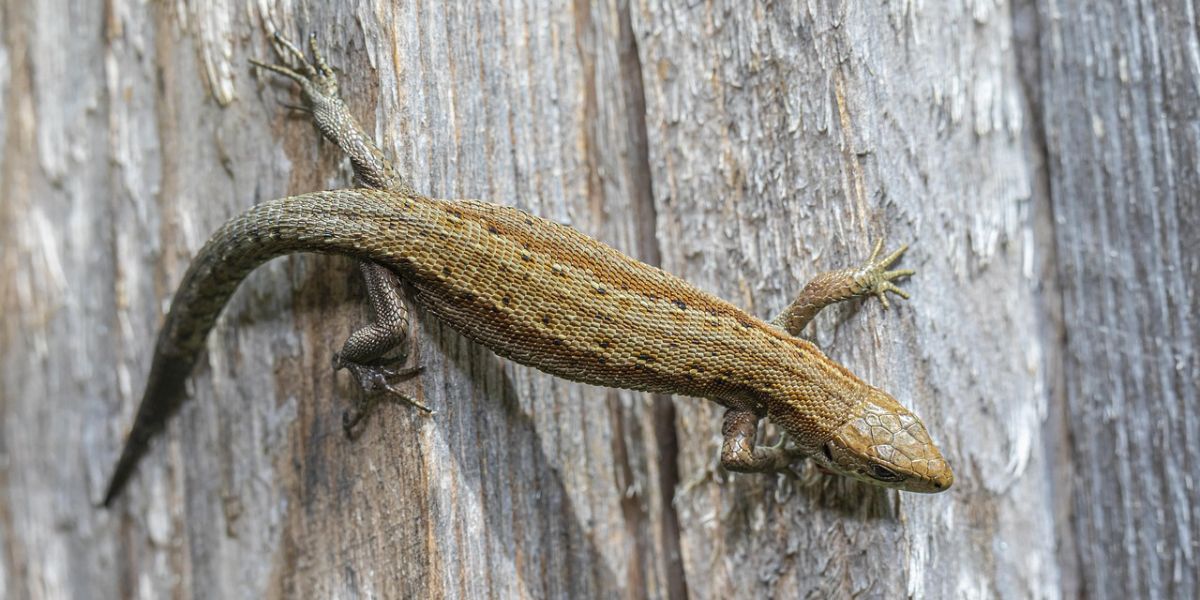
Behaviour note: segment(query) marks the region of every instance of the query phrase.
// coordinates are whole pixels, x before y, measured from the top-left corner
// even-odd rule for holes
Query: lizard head
[[[836,430],[832,438],[822,445],[811,457],[818,465],[839,474],[876,485],[912,492],[934,493],[944,491],[952,485],[954,477],[951,469],[929,436],[921,420],[886,393],[873,387],[868,392],[849,420]]]

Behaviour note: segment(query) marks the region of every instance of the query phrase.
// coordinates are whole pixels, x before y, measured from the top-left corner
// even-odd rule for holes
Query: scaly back
[[[474,201],[441,201],[398,192],[354,189],[309,194],[261,203],[226,224],[200,250],[181,282],[160,336],[142,404],[107,495],[108,502],[128,476],[146,444],[183,400],[183,385],[219,313],[241,280],[254,268],[273,257],[295,252],[335,253],[370,260],[391,268],[418,291],[415,299],[456,330],[504,356],[563,378],[606,386],[705,397],[727,405],[759,406],[768,395],[794,408],[792,429],[813,445],[847,419],[854,400],[845,393],[865,385],[810,344],[790,336],[670,274],[640,262],[570,228],[509,207]]]

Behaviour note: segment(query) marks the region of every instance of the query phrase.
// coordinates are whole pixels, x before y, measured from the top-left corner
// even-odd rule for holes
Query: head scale
[[[951,469],[929,436],[921,420],[885,392],[868,386],[864,397],[853,410],[850,419],[837,429],[832,438],[819,447],[810,457],[822,467],[839,474],[876,485],[912,492],[934,493],[944,491],[952,485],[954,477]]]

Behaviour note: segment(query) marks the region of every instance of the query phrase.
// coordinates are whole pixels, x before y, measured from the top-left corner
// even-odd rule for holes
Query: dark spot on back
[[[500,233],[498,229],[493,225],[488,225],[487,229],[489,233],[494,234],[498,234]]]
[[[674,300],[673,303],[675,306],[681,310],[686,310],[687,306],[686,303],[681,300]]]
[[[448,267],[443,267],[442,272],[444,275],[448,276],[452,273],[451,269],[447,266]]]
[[[638,355],[638,359],[648,362],[653,362],[654,358],[647,354],[643,353],[642,353]]]

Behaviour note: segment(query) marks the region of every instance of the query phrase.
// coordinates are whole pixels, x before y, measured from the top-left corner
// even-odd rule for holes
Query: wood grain
[[[0,504],[0,598],[177,597],[903,597],[1195,596],[1200,511],[1193,500],[1200,467],[1196,374],[1200,97],[1194,8],[1183,0],[1110,9],[1075,0],[964,3],[601,0],[568,2],[146,3],[5,0],[0,9]],[[919,412],[957,471],[954,490],[935,496],[896,494],[809,473],[797,480],[725,473],[716,468],[720,411],[699,400],[638,395],[566,383],[498,359],[418,312],[412,352],[427,371],[412,389],[439,412],[431,418],[397,405],[379,410],[354,442],[341,436],[340,414],[357,392],[348,376],[330,371],[331,353],[367,314],[356,270],[349,261],[309,255],[276,261],[252,275],[226,311],[189,386],[194,397],[159,441],[115,512],[94,508],[141,393],[158,325],[189,259],[218,224],[256,202],[292,193],[349,186],[350,166],[304,119],[287,114],[295,91],[249,70],[248,57],[270,58],[267,31],[319,33],[352,109],[422,192],[501,201],[571,225],[766,318],[783,308],[811,274],[861,260],[877,238],[914,243],[901,266],[919,271],[904,287],[915,296],[884,313],[874,301],[831,309],[808,333],[834,357]]]
[[[915,297],[885,313],[875,301],[832,310],[816,319],[815,340],[838,360],[918,411],[956,470],[955,489],[937,496],[895,495],[857,484],[817,477],[802,482],[722,475],[678,498],[688,590],[703,598],[736,594],[823,597],[923,597],[1054,596],[1057,579],[1052,513],[1039,432],[1045,405],[1032,281],[1022,268],[1030,253],[1032,174],[1021,149],[1026,127],[1015,56],[1006,50],[1012,21],[1003,4],[956,8],[843,2],[756,5],[753,11],[732,0],[685,7],[673,2],[642,2],[634,23],[643,40],[650,155],[666,268],[768,318],[783,308],[813,273],[863,260],[878,237],[914,244],[901,266],[919,271],[905,286]],[[681,479],[711,468],[719,416],[711,406],[681,402]]]
[[[629,133],[629,91],[619,84],[628,65],[615,6],[475,6],[381,3],[242,11],[219,7],[178,14],[173,4],[75,10],[49,3],[6,4],[7,99],[24,108],[6,118],[5,229],[4,329],[5,511],[6,567],[17,595],[288,596],[584,597],[650,593],[665,597],[680,585],[671,496],[670,411],[655,410],[664,400],[565,383],[506,363],[420,315],[414,353],[426,368],[421,394],[439,413],[431,419],[397,406],[379,412],[354,443],[340,433],[340,413],[356,392],[348,377],[330,371],[331,352],[365,315],[360,284],[349,262],[309,256],[278,261],[254,274],[226,311],[193,382],[194,398],[141,469],[121,510],[108,513],[91,508],[141,391],[155,329],[189,257],[220,222],[262,198],[349,185],[349,167],[304,119],[289,119],[282,102],[295,102],[294,91],[252,73],[246,59],[271,55],[264,31],[278,28],[294,38],[316,30],[341,73],[348,102],[421,189],[440,197],[490,197],[567,223],[635,254],[644,235],[634,220],[647,196],[644,160]]]
[[[1039,82],[1053,232],[1054,275],[1061,294],[1055,309],[1061,319],[1061,372],[1056,380],[1066,420],[1062,462],[1056,477],[1069,510],[1067,558],[1079,565],[1073,592],[1097,598],[1154,597],[1186,598],[1200,596],[1200,576],[1195,567],[1200,547],[1200,505],[1195,501],[1200,474],[1200,408],[1196,384],[1200,369],[1196,347],[1200,309],[1200,170],[1200,41],[1194,3],[1177,1],[1107,6],[1073,1],[1038,7],[1036,24],[1042,39],[1033,77]]]

